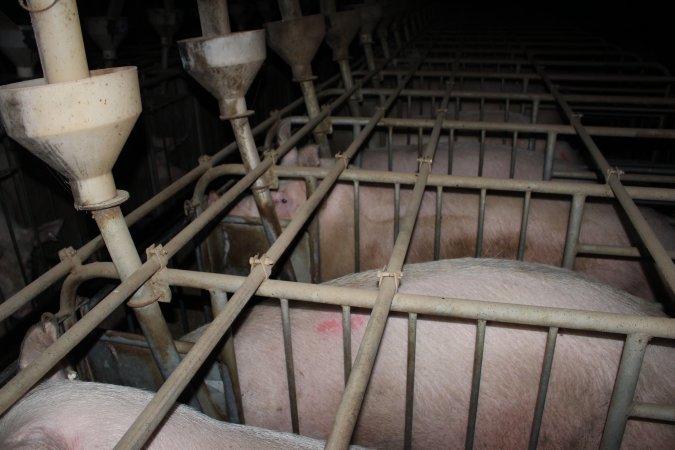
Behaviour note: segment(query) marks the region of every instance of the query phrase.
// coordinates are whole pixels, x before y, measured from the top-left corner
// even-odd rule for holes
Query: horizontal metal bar
[[[576,310],[560,308],[540,307],[451,298],[439,298],[430,296],[396,293],[392,305],[392,311],[475,320],[481,319],[515,324],[572,329],[625,334],[641,334],[675,340],[675,318],[641,317],[630,315]],[[265,280],[258,289],[255,295],[333,305],[339,305],[371,309],[377,296],[377,290],[361,289],[271,280]],[[240,287],[246,278],[232,275],[215,274],[165,268],[157,274],[157,279],[172,285],[202,289],[222,289],[229,292],[235,292]]]
[[[630,417],[664,421],[675,423],[675,406],[671,406],[642,403],[633,403],[629,411]]]

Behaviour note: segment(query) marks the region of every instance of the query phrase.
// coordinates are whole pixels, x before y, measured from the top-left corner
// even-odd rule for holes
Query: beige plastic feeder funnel
[[[75,200],[75,208],[83,210],[95,210],[119,205],[128,198],[128,193],[116,189],[111,170],[131,130],[141,111],[141,104],[136,67],[121,67],[92,71],[89,78],[47,85],[44,78],[0,86],[0,117],[9,135],[69,180]]]
[[[324,15],[303,16],[281,21],[266,23],[265,27],[268,34],[268,42],[270,46],[291,68],[296,81],[304,81],[316,78],[312,75],[311,62],[325,35],[325,22]]]
[[[201,37],[177,41],[184,69],[219,101],[221,118],[228,119],[245,116],[250,114],[246,107],[245,94],[258,72],[266,57],[265,30],[254,30],[213,37]]]

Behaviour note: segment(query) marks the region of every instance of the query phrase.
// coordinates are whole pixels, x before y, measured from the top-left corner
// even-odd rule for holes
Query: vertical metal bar
[[[297,398],[294,368],[291,331],[289,309],[289,303],[287,299],[280,299],[282,326],[286,367],[286,372],[288,384],[288,389],[290,408],[292,428],[293,433],[299,433],[299,422],[297,404]]]
[[[480,193],[479,206],[478,228],[477,233],[476,247],[475,258],[481,258],[483,240],[484,224],[485,213],[486,193],[486,189],[482,188]]]
[[[562,267],[572,270],[576,256],[576,250],[580,235],[580,230],[583,217],[583,210],[585,202],[585,195],[581,194],[574,194],[572,200],[569,219],[563,258]]]
[[[548,132],[547,136],[544,165],[543,180],[550,181],[552,177],[554,156],[555,146],[557,138],[557,133],[553,132]]]
[[[421,156],[423,150],[423,146],[422,139],[423,131],[421,127],[419,128],[418,129],[417,142],[418,152],[418,156]]]
[[[474,438],[477,414],[480,389],[481,376],[483,355],[484,351],[486,320],[478,320],[477,323],[475,348],[473,369],[472,376],[472,382],[467,429],[465,444],[465,449],[472,449],[474,444]]]
[[[515,171],[517,160],[517,150],[518,136],[518,132],[514,130],[512,137],[512,141],[511,158],[510,163],[509,178],[515,178]]]
[[[483,97],[480,98],[479,111],[479,119],[480,121],[484,121],[485,119],[485,101]],[[483,82],[483,81],[481,78],[481,86]]]
[[[632,334],[626,337],[608,413],[599,449],[619,449],[629,415],[629,410],[633,402],[640,371],[645,352],[650,338],[644,335]]]
[[[447,164],[448,168],[448,174],[452,174],[453,163],[454,151],[455,131],[454,127],[452,130],[451,128],[449,132],[448,155],[448,160]]]
[[[440,242],[441,238],[442,216],[442,202],[443,186],[437,186],[436,191],[436,204],[435,221],[434,248],[434,260],[438,260],[440,257]]]
[[[532,124],[536,124],[538,119],[539,108],[540,102],[538,99],[534,99],[533,104],[531,116],[531,122]],[[528,145],[528,149],[533,152],[535,148],[535,143],[536,141],[534,137],[530,137]]]
[[[351,349],[351,310],[349,306],[342,306],[342,323],[343,345],[343,360],[344,380],[344,384],[346,385],[350,375],[352,362]]]
[[[389,171],[393,171],[393,127],[389,125],[388,130],[387,143],[388,165],[388,169]]]
[[[548,332],[542,368],[538,393],[530,435],[529,450],[536,450],[543,416],[548,387],[553,360],[558,331],[558,327],[550,327]]]
[[[355,273],[360,272],[360,212],[359,189],[359,181],[355,180],[353,183],[354,209],[353,213],[354,215],[354,259]]]
[[[416,347],[417,314],[411,312],[408,316],[408,329],[407,352],[407,365],[406,388],[405,418],[404,439],[404,449],[412,449],[412,435],[414,404],[415,363]]]
[[[320,227],[319,214],[316,214],[308,226],[308,238],[310,257],[310,276],[313,283],[318,283],[322,281],[321,266],[320,241]],[[306,180],[307,197],[311,196],[316,189],[318,183],[316,177],[308,177]]]
[[[522,261],[524,257],[524,253],[526,248],[526,242],[527,228],[529,216],[529,212],[531,196],[531,191],[527,190],[525,194],[523,202],[523,210],[521,220],[521,224],[517,254],[517,260]]]
[[[394,241],[398,235],[399,231],[400,219],[400,184],[395,182],[394,189],[394,201],[395,205],[394,206]]]
[[[231,330],[228,330],[225,335],[225,340],[219,354],[222,361],[226,367],[232,388],[235,404],[231,405],[227,400],[226,395],[226,403],[228,411],[228,421],[236,423],[245,423],[243,412],[243,406],[235,351],[233,334]],[[227,303],[227,292],[217,289],[209,289],[211,307],[214,315],[217,315],[224,310]],[[224,386],[227,386],[225,378],[223,380]]]
[[[478,177],[483,176],[484,161],[485,155],[485,142],[486,132],[485,130],[481,130],[480,137],[480,145],[479,158]]]

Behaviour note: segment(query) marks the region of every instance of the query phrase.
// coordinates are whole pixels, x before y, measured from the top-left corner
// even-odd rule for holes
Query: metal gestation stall
[[[558,330],[584,330],[618,335],[625,342],[602,437],[602,448],[619,448],[628,418],[675,422],[675,405],[641,404],[633,400],[642,361],[651,338],[675,339],[675,319],[640,317],[397,294],[400,276],[425,191],[442,193],[457,189],[478,192],[479,215],[475,256],[480,256],[486,196],[502,192],[523,197],[523,204],[518,259],[523,259],[531,195],[554,195],[569,199],[571,205],[562,265],[571,269],[578,254],[652,259],[669,293],[675,285],[673,261],[635,205],[635,200],[671,205],[675,200],[671,173],[630,173],[629,168],[610,166],[595,140],[605,137],[627,140],[675,142],[675,102],[669,95],[673,78],[659,66],[646,63],[586,35],[542,31],[522,34],[470,33],[430,27],[429,11],[399,13],[388,3],[388,16],[377,26],[383,11],[370,2],[359,9],[360,35],[368,69],[350,70],[347,49],[358,28],[345,26],[355,21],[354,12],[338,12],[326,1],[330,40],[342,77],[333,77],[315,89],[310,62],[324,35],[324,17],[301,16],[298,2],[279,1],[283,20],[266,28],[274,37],[274,48],[291,65],[295,80],[301,83],[303,96],[251,129],[244,94],[266,54],[263,31],[230,33],[226,2],[199,1],[204,37],[180,42],[184,68],[218,98],[222,119],[230,121],[237,140],[213,155],[200,158],[199,165],[124,218],[118,206],[126,197],[107,176],[115,158],[109,158],[100,174],[102,187],[68,167],[59,167],[73,184],[77,207],[92,211],[102,234],[78,250],[63,250],[62,261],[0,306],[2,321],[48,286],[67,276],[60,315],[74,315],[74,294],[80,281],[92,277],[122,277],[119,286],[81,319],[68,322],[68,329],[43,355],[0,389],[0,414],[7,410],[123,302],[134,309],[165,382],[116,447],[141,449],[254,294],[281,299],[292,428],[298,432],[298,412],[290,342],[289,299],[342,306],[344,339],[349,339],[350,307],[373,309],[353,367],[349,344],[344,345],[346,387],[326,447],[345,448],[350,442],[390,310],[408,313],[411,321],[408,352],[413,352],[416,314],[465,319],[477,324],[477,337],[466,446],[473,446],[477,411],[485,330],[495,324],[529,325],[549,331],[530,443],[536,447]],[[377,292],[270,279],[276,264],[298,235],[308,230],[316,249],[318,224],[307,225],[337,181],[353,184],[356,193],[363,182],[391,187],[398,212],[401,187],[413,187],[404,215],[395,219],[396,238]],[[166,268],[168,261],[251,186],[270,245],[263,255],[252,258],[248,277]],[[31,90],[76,85],[79,92],[108,77],[133,92],[129,67],[88,73],[85,57],[59,54],[48,37],[76,7],[73,0],[31,2],[33,25],[42,29],[47,39],[38,42],[43,53],[55,58],[43,60],[46,81],[0,88],[3,112],[8,105],[30,113]],[[439,142],[446,136],[450,151],[457,136],[464,134],[478,137],[481,168],[487,139],[495,137],[511,142],[514,150],[510,173],[513,177],[519,136],[533,146],[544,138],[546,156],[541,181],[431,174],[431,168]],[[169,286],[186,286],[210,291],[215,319],[181,361],[155,302],[170,299]],[[194,219],[165,245],[149,248],[144,263],[137,254],[127,228],[196,181],[195,194],[187,206]],[[586,198],[616,200],[639,237],[639,246],[622,248],[578,243]],[[361,149],[381,143],[393,154],[402,129],[407,143],[417,139],[420,161],[415,173],[388,172],[348,168]],[[283,230],[276,216],[269,188],[273,178],[306,178],[309,196]],[[279,167],[274,164],[311,132],[323,155],[335,155],[331,167]],[[561,135],[579,139],[594,169],[562,174],[554,168],[554,151]],[[267,131],[267,144],[279,119],[298,112],[305,103],[308,116],[290,117],[300,128],[283,144],[259,157],[255,142]],[[8,133],[52,164],[49,152],[71,150],[38,142],[42,137],[20,135],[27,129],[7,127]],[[217,177],[239,179],[208,207],[203,201],[205,189]],[[331,148],[330,130],[336,133],[343,127],[354,134],[340,153]],[[463,120],[462,108],[478,110],[480,119],[487,118],[491,106],[505,116],[503,121]],[[405,446],[412,446],[414,405],[410,394],[406,399]],[[608,121],[626,121],[634,127],[586,126],[579,112]],[[82,264],[107,242],[114,263]],[[124,117],[138,115],[138,99],[131,95],[118,103]],[[434,256],[440,256],[441,203],[437,201]],[[560,110],[562,123],[542,123],[543,111]],[[245,164],[217,165],[238,148]],[[415,360],[410,356],[406,381],[410,393],[414,384]],[[586,179],[595,175],[597,182],[550,181],[558,176]],[[311,252],[312,278],[316,280],[319,250]],[[519,109],[532,123],[508,122]],[[198,396],[203,411],[210,412],[208,393]],[[355,265],[358,269],[359,225],[355,226]],[[291,279],[296,276],[291,267],[279,272]],[[302,41],[302,51],[287,52],[292,47]],[[641,166],[645,159],[640,154],[633,166]],[[381,52],[375,48],[374,32],[379,39]],[[78,42],[78,36],[71,36],[63,42]],[[623,186],[633,181],[649,186]],[[362,205],[354,204],[356,219]]]

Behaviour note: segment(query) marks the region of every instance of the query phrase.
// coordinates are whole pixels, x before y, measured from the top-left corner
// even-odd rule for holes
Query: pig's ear
[[[279,146],[283,145],[291,136],[291,123],[289,119],[281,120],[277,133],[277,141]]]
[[[298,165],[305,167],[320,167],[320,160],[318,148],[317,144],[310,144],[301,148],[298,153]]]
[[[22,370],[34,361],[52,344],[58,339],[58,331],[56,325],[51,321],[42,321],[29,329],[21,345],[21,349],[19,359],[19,369]],[[54,370],[48,377],[56,380],[68,378],[67,368],[63,362],[54,367]]]
[[[278,164],[282,166],[298,166],[298,150],[294,147],[287,152],[281,159]]]

